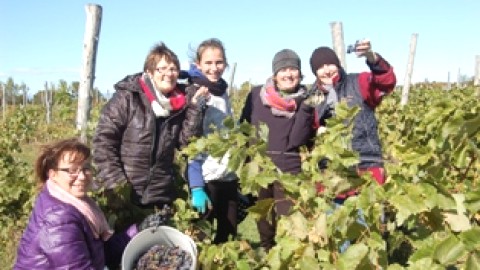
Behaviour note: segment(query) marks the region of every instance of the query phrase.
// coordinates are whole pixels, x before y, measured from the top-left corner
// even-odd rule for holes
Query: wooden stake
[[[401,101],[401,105],[403,106],[407,104],[408,100],[408,96],[411,83],[411,77],[413,72],[413,68],[417,41],[418,35],[419,34],[416,33],[412,34],[410,46],[409,59],[407,66],[407,71],[405,76],[402,94]]]
[[[341,64],[345,71],[347,70],[344,40],[342,23],[340,22],[330,22],[332,37],[333,44],[333,48],[337,55],[339,59]]]
[[[77,130],[81,131],[80,139],[83,143],[87,143],[87,123],[88,123],[91,106],[91,94],[93,87],[95,75],[95,68],[96,56],[99,38],[102,12],[102,7],[95,4],[87,4],[85,7],[87,17],[85,30],[83,50],[83,67],[79,86],[77,118]]]

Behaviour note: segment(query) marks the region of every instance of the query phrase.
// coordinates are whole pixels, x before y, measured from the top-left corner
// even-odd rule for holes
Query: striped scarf
[[[295,113],[297,108],[297,104],[295,98],[299,97],[303,94],[305,90],[301,88],[294,93],[282,97],[276,89],[272,78],[269,78],[265,84],[260,91],[260,97],[263,104],[267,106],[271,107],[271,111],[273,115],[280,116],[284,116],[290,119]]]
[[[177,88],[174,89],[168,97],[164,95],[159,91],[156,90],[149,76],[145,73],[138,79],[142,89],[150,102],[153,110],[156,117],[165,117],[169,116],[172,111],[176,111],[181,109],[185,106],[186,102],[185,94]]]

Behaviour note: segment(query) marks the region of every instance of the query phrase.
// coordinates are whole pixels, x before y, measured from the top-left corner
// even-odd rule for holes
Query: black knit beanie
[[[339,59],[335,52],[330,48],[326,47],[320,47],[316,49],[315,49],[312,54],[310,59],[310,63],[311,69],[314,75],[316,76],[316,71],[320,68],[324,66],[326,64],[333,64],[337,66],[339,68],[341,67]]]
[[[275,54],[275,55],[272,62],[272,70],[274,75],[277,74],[277,73],[280,69],[289,67],[294,68],[298,68],[296,69],[301,70],[301,61],[299,57],[293,50],[287,49],[283,49]]]

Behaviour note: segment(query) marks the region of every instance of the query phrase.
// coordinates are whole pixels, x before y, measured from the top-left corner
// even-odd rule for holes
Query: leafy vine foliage
[[[1,186],[0,191],[0,244],[4,247],[0,252],[0,257],[13,261],[15,254],[9,253],[12,249],[15,249],[16,243],[11,243],[12,239],[17,239],[21,235],[21,231],[26,224],[26,219],[30,212],[35,188],[30,179],[31,171],[31,166],[19,158],[16,154],[22,151],[21,145],[31,137],[33,128],[37,124],[29,118],[35,115],[34,111],[20,109],[9,112],[5,121],[0,123],[0,128],[2,132],[0,136],[0,182]]]
[[[218,246],[205,246],[201,252],[200,263],[207,269],[319,269],[375,269],[400,269],[404,267],[411,269],[442,269],[449,268],[480,269],[480,230],[478,226],[480,201],[480,193],[478,186],[480,179],[480,108],[473,88],[446,92],[441,90],[413,91],[410,104],[400,108],[398,94],[386,99],[378,111],[388,177],[387,185],[380,186],[368,176],[359,177],[352,168],[359,157],[349,149],[351,120],[359,108],[347,108],[344,104],[337,108],[337,118],[328,121],[327,132],[316,138],[315,147],[312,152],[304,151],[303,173],[294,177],[277,171],[265,155],[265,140],[246,145],[255,137],[251,127],[246,125],[236,126],[229,122],[230,131],[214,134],[204,139],[200,139],[183,151],[190,155],[206,150],[219,156],[229,150],[233,158],[228,166],[240,176],[243,191],[255,193],[260,186],[264,186],[276,179],[280,180],[295,203],[295,207],[290,215],[279,222],[276,238],[278,244],[268,254],[244,241],[234,241]],[[338,208],[331,202],[336,195],[355,186],[361,191],[359,195],[348,199],[342,207]],[[255,217],[265,215],[272,209],[273,200],[258,201],[249,211]],[[319,173],[317,163],[324,156],[330,160],[328,168]],[[319,180],[326,188],[322,194],[316,194],[314,186]],[[340,248],[347,240],[352,243],[344,253],[339,252]],[[360,208],[365,224],[357,221]],[[260,130],[260,138],[265,138],[266,130]]]
[[[242,192],[255,194],[260,188],[278,179],[284,186],[289,196],[295,203],[292,213],[279,221],[276,239],[277,245],[267,253],[254,241],[244,238],[241,231],[238,238],[219,245],[212,245],[211,225],[200,219],[190,204],[187,187],[181,175],[177,176],[180,197],[175,203],[176,212],[170,224],[195,238],[199,251],[198,264],[205,269],[431,269],[480,269],[480,161],[480,106],[473,87],[445,91],[438,88],[411,89],[408,105],[401,108],[399,92],[387,97],[377,111],[387,174],[387,183],[382,187],[366,175],[360,177],[352,167],[359,158],[350,148],[351,121],[358,110],[341,104],[336,111],[337,117],[328,121],[326,132],[316,138],[313,149],[302,149],[303,173],[295,176],[279,172],[265,154],[265,139],[269,131],[263,126],[258,132],[249,124],[239,124],[232,118],[225,122],[226,130],[218,131],[205,138],[196,139],[178,155],[178,170],[182,172],[186,157],[204,151],[220,157],[229,150],[231,156],[229,167],[239,175]],[[8,247],[0,251],[0,260],[13,263],[17,242],[26,223],[36,191],[31,178],[33,165],[22,160],[22,151],[35,142],[44,142],[75,134],[74,124],[75,106],[65,106],[59,99],[75,100],[75,96],[59,92],[52,111],[53,123],[47,126],[44,121],[44,108],[35,105],[9,110],[1,125],[0,146],[0,245]],[[246,222],[266,215],[273,207],[273,200],[263,200],[250,207]],[[95,194],[112,222],[132,219],[126,213],[108,208],[102,194]],[[334,196],[353,187],[360,189],[359,195],[348,199],[339,209],[332,203]],[[235,91],[233,99],[234,115],[243,106],[245,91]],[[101,104],[94,106],[89,127],[93,131]],[[326,157],[329,161],[328,169],[318,171],[318,161]],[[326,189],[321,193],[317,193],[315,186],[320,181]],[[351,243],[345,252],[338,252],[347,239]],[[364,221],[359,223],[359,208]],[[121,197],[128,198],[128,194],[120,192]]]

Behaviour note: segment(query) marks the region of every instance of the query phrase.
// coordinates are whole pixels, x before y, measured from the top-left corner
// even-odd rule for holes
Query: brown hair
[[[153,73],[155,70],[157,65],[160,60],[164,58],[167,62],[171,63],[172,61],[175,66],[176,66],[179,71],[180,69],[180,63],[176,54],[171,50],[162,42],[161,42],[152,47],[152,48],[146,58],[144,64],[144,69],[143,67],[144,72],[149,72]]]
[[[91,152],[90,148],[76,138],[71,138],[63,140],[42,147],[42,151],[38,157],[35,164],[35,175],[38,182],[41,187],[47,181],[48,177],[48,173],[50,169],[57,169],[58,163],[65,153],[70,152],[75,153],[72,156],[72,162],[80,162],[89,159]]]
[[[225,51],[225,48],[223,44],[219,39],[215,38],[211,38],[206,40],[205,40],[201,43],[200,44],[197,49],[192,60],[194,61],[192,62],[200,62],[201,58],[202,55],[205,50],[209,48],[214,48],[218,49],[222,52],[223,56],[226,66],[228,66],[228,63]]]

